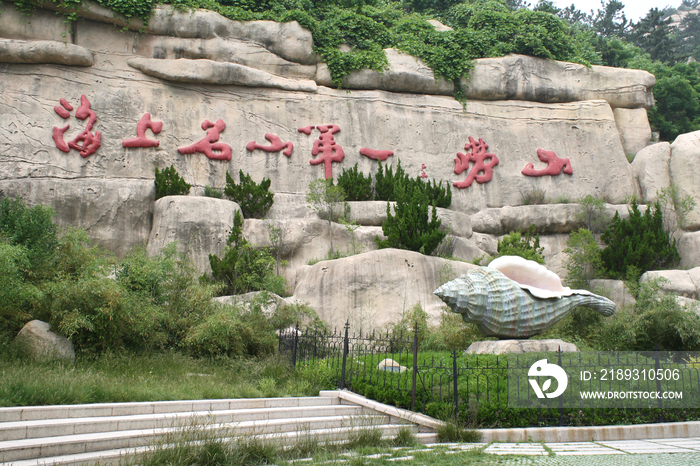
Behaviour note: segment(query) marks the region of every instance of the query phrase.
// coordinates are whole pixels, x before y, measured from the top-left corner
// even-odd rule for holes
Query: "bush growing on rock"
[[[372,189],[372,178],[371,174],[365,177],[363,173],[358,171],[358,166],[356,162],[353,168],[348,170],[344,169],[337,179],[337,186],[343,189],[347,201],[362,201],[371,200],[373,196]]]
[[[404,186],[402,182],[395,186],[396,202],[393,215],[391,211],[391,204],[387,203],[387,216],[382,225],[382,230],[387,239],[383,240],[375,239],[379,248],[392,248],[413,250],[429,256],[445,238],[446,233],[440,230],[441,222],[437,217],[437,212],[435,206],[430,204],[427,195],[423,190]],[[432,214],[429,215],[429,210],[432,206]]]
[[[234,218],[234,224],[222,257],[211,254],[209,256],[213,280],[222,284],[221,295],[234,295],[254,291],[266,290],[281,295],[285,295],[285,286],[283,277],[273,275],[276,261],[265,248],[257,248],[251,245],[243,236],[242,231],[243,221],[238,211]]]
[[[160,171],[156,166],[155,174],[156,200],[166,196],[177,195],[187,195],[190,191],[191,185],[185,182],[184,178],[180,177],[172,164],[171,166]]]
[[[629,267],[635,267],[639,274],[652,270],[666,269],[676,265],[680,260],[675,240],[671,241],[669,235],[664,229],[662,209],[658,201],[648,207],[644,214],[641,214],[634,200],[629,209],[629,220],[621,219],[617,212],[601,238],[606,247],[601,254],[603,264],[610,278],[626,278]]]
[[[536,232],[536,227],[532,224],[524,234],[521,230],[505,235],[502,239],[498,241],[497,251],[499,256],[511,255],[515,256],[519,256],[529,260],[532,260],[540,264],[544,265],[544,258],[542,255],[544,248],[539,245],[539,236]]]
[[[242,170],[239,170],[239,177],[240,183],[237,185],[228,172],[226,172],[226,186],[224,190],[226,197],[239,204],[245,218],[261,218],[265,216],[273,204],[274,193],[269,191],[271,179],[265,178],[257,185],[248,174],[244,174]]]

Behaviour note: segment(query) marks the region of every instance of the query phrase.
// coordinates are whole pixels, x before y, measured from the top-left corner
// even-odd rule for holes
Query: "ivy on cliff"
[[[506,0],[496,0],[453,5],[449,2],[398,2],[370,0],[172,0],[170,4],[181,10],[201,8],[214,11],[232,20],[271,20],[279,22],[297,21],[313,35],[314,49],[328,65],[334,85],[341,86],[343,78],[353,71],[367,68],[381,72],[389,66],[383,49],[392,47],[420,58],[440,77],[456,82],[456,96],[463,95],[459,79],[468,76],[473,59],[513,53],[521,53],[547,58],[587,63],[572,43],[569,25],[550,13],[523,9],[511,11]],[[97,0],[98,3],[130,19],[138,18],[147,22],[156,4],[155,0]],[[72,19],[81,0],[52,0],[60,5]],[[31,12],[36,4],[35,0],[12,0],[23,12]],[[427,20],[437,17],[454,29],[438,32]],[[341,44],[350,48],[346,51],[340,51]]]

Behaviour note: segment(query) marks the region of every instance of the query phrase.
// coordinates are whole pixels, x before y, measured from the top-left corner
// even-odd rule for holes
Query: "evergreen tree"
[[[226,186],[223,193],[230,199],[238,203],[242,211],[245,218],[263,218],[269,210],[273,203],[274,193],[270,192],[269,189],[271,182],[269,178],[263,178],[260,184],[255,183],[250,176],[239,170],[239,176],[240,184],[236,184],[228,172],[226,172]]]
[[[674,42],[671,36],[672,29],[670,25],[672,21],[670,17],[663,20],[665,13],[657,8],[652,8],[643,19],[632,28],[630,35],[633,44],[641,48],[651,55],[652,60],[658,60],[664,62],[672,61],[674,54]]]
[[[389,203],[387,203],[387,216],[382,225],[382,230],[387,239],[376,241],[380,248],[388,248],[409,249],[429,256],[446,236],[445,232],[440,231],[441,221],[437,217],[436,208],[430,204],[426,193],[420,189],[407,189],[403,183],[397,183],[395,187],[396,202],[393,215]],[[429,216],[429,210],[432,206],[432,214]]]
[[[156,200],[166,196],[177,195],[186,195],[190,192],[191,185],[185,182],[185,180],[179,175],[172,164],[171,166],[160,171],[156,167],[155,174]]]
[[[600,238],[607,247],[600,253],[603,264],[611,278],[621,279],[626,278],[631,267],[635,267],[639,275],[650,270],[666,269],[675,265],[681,260],[677,251],[675,239],[671,240],[663,225],[662,209],[658,201],[641,214],[636,202],[632,202],[629,212],[629,220],[621,219],[617,212],[613,218],[609,226]]]
[[[346,196],[346,200],[351,201],[362,201],[371,200],[372,196],[372,189],[371,185],[372,181],[372,176],[365,177],[363,173],[358,171],[358,166],[356,162],[353,168],[348,170],[344,169],[343,170],[337,181],[337,185],[342,188]]]

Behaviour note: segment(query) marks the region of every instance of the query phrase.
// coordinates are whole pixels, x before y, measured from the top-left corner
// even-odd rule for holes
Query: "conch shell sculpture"
[[[584,290],[573,290],[563,286],[558,276],[539,264],[516,256],[503,256],[491,262],[487,267],[479,267],[439,287],[434,293],[439,297],[455,312],[461,314],[465,322],[476,324],[484,336],[494,336],[500,338],[528,338],[542,333],[561,320],[564,316],[577,307],[586,306],[606,316],[612,316],[615,311],[615,305],[611,300]]]

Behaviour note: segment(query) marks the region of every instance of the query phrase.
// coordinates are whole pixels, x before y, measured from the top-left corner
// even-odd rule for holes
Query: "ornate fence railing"
[[[690,392],[680,407],[676,404],[672,409],[667,409],[661,400],[622,409],[614,408],[587,408],[565,407],[561,397],[556,404],[545,407],[513,407],[508,405],[508,395],[524,400],[526,406],[537,401],[527,382],[509,386],[509,370],[526,370],[532,363],[532,358],[497,355],[469,355],[458,351],[446,352],[419,352],[419,332],[415,329],[407,334],[377,333],[351,333],[347,323],[343,330],[330,333],[307,332],[296,327],[279,332],[279,354],[288,358],[293,366],[322,365],[332,373],[338,388],[346,388],[379,401],[445,419],[452,418],[463,424],[482,427],[518,427],[539,426],[627,424],[700,419],[700,369],[686,364],[684,370],[693,372],[696,382],[690,381]],[[553,362],[567,369],[587,367],[586,362],[568,353],[557,352]],[[614,368],[623,370],[632,368],[639,364],[638,360],[621,360],[618,356]],[[656,359],[657,366],[665,353],[651,352],[646,356]],[[648,388],[658,388],[658,381],[648,381]]]

